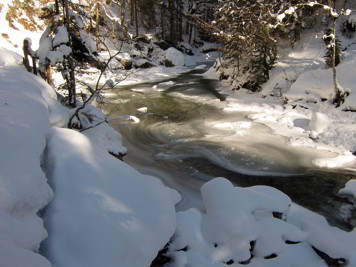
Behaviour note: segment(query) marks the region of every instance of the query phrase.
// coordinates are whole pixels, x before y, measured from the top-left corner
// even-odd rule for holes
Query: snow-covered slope
[[[337,76],[340,84],[349,91],[349,95],[339,109],[332,105],[333,91],[332,71],[325,68],[324,57],[325,45],[321,37],[324,33],[311,31],[302,35],[300,42],[296,44],[294,49],[288,48],[280,49],[280,56],[275,66],[270,72],[270,78],[263,86],[261,93],[252,93],[246,90],[232,91],[229,85],[221,84],[221,90],[228,96],[226,103],[218,103],[227,111],[245,111],[250,113],[249,118],[256,122],[262,123],[270,127],[276,134],[287,137],[291,146],[305,146],[337,153],[338,157],[331,159],[314,159],[314,164],[320,167],[326,167],[333,168],[342,166],[356,169],[356,158],[352,153],[356,152],[356,113],[345,111],[356,109],[356,77],[352,71],[356,66],[356,50],[355,39],[342,39],[347,49],[344,53],[344,59],[337,69]],[[217,78],[213,68],[204,75],[213,78]]]
[[[119,135],[106,125],[98,128],[98,135],[106,138],[106,142],[98,142],[95,134],[84,135],[73,130],[58,128],[54,125],[66,125],[69,111],[61,106],[54,98],[54,90],[41,79],[26,71],[23,67],[9,64],[21,62],[22,58],[1,47],[0,53],[1,63],[0,69],[1,85],[1,126],[0,217],[0,266],[50,266],[49,262],[35,253],[39,248],[41,241],[47,237],[42,221],[36,214],[53,198],[53,193],[47,182],[47,177],[54,192],[54,198],[47,209],[46,220],[50,233],[50,237],[45,246],[45,253],[56,266],[115,266],[118,262],[124,266],[148,266],[169,240],[175,230],[175,204],[181,199],[177,192],[164,186],[158,179],[141,174],[109,154],[108,149],[114,152],[124,152],[120,143]],[[41,171],[41,160],[47,176]]]
[[[47,233],[43,226],[42,220],[36,214],[51,200],[53,193],[41,168],[41,160],[46,144],[46,136],[50,128],[48,105],[44,97],[49,98],[51,88],[45,84],[42,80],[27,72],[22,66],[10,65],[22,61],[21,57],[0,47],[0,93],[1,97],[0,108],[0,145],[1,149],[0,158],[0,260],[0,266],[31,266],[35,267],[50,266],[49,261],[35,253],[39,248],[41,241],[47,237]]]
[[[175,231],[175,204],[181,199],[177,192],[164,186],[160,180],[141,174],[123,162],[110,155],[102,148],[83,135],[73,130],[53,128],[50,133],[49,147],[50,180],[55,193],[54,198],[50,205],[46,216],[49,229],[49,237],[46,243],[49,259],[57,266],[81,266],[85,267],[94,266],[121,266],[134,267],[149,266],[156,256],[159,250],[163,248]]]

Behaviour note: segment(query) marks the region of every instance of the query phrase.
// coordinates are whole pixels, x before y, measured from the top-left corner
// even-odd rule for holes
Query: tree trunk
[[[137,2],[137,0],[134,0],[134,4],[135,16],[136,32],[136,36],[139,36],[139,30],[138,17]]]
[[[55,0],[55,14],[58,15],[59,15],[59,0]]]
[[[170,41],[174,43],[174,4],[173,0],[169,0],[169,6],[168,6],[170,17]]]
[[[161,5],[161,37],[163,40],[165,35],[164,32],[164,22],[165,10],[164,3],[162,0]]]
[[[180,1],[178,9],[179,14],[178,12],[178,35],[180,42],[183,38],[182,39],[183,33],[183,6],[181,5],[183,5]]]
[[[130,25],[133,26],[134,24],[135,19],[134,21],[134,14],[135,16],[134,12],[135,8],[134,5],[136,4],[134,4],[136,0],[131,0],[130,3]]]
[[[97,1],[96,6],[96,38],[97,50],[99,50],[99,42],[100,44],[99,39],[100,35],[99,33],[100,27],[99,23],[100,25],[100,5],[99,1]]]
[[[68,4],[68,0],[64,0],[63,2],[64,6],[63,5],[64,11],[65,22],[68,32],[69,35],[69,13]]]
[[[332,27],[332,31],[333,37],[331,42],[332,48],[332,60],[333,78],[333,82],[335,94],[333,101],[333,105],[334,103],[338,108],[344,101],[346,96],[345,92],[338,82],[337,78],[336,65],[336,21],[337,17],[331,15],[333,23]],[[333,1],[333,5],[331,5],[331,0],[329,0],[329,6],[332,7],[332,12],[336,13],[335,5],[335,1]]]
[[[69,65],[70,73],[69,86],[68,84],[70,94],[69,101],[69,105],[74,108],[76,107],[76,92],[75,75],[74,70],[75,68],[73,60],[70,54],[68,61]]]
[[[344,5],[343,6],[345,10],[347,5],[348,0],[344,0]]]
[[[69,78],[67,86],[68,86],[68,91],[69,105],[72,107],[76,107],[76,88],[75,81],[74,64],[72,56],[72,54],[71,53],[68,57],[69,73]],[[65,20],[65,22],[67,29],[70,44],[71,42],[72,44],[71,31],[69,23],[69,17],[68,0],[64,0]]]
[[[126,0],[121,0],[121,8],[120,13],[121,19],[120,17],[121,28],[123,31],[125,39],[127,36],[127,28],[125,24],[125,14],[126,4]]]

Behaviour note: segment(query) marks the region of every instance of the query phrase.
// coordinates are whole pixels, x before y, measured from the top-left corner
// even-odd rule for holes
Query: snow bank
[[[82,133],[91,139],[91,141],[98,145],[103,149],[107,151],[116,155],[125,154],[128,150],[122,145],[120,133],[115,130],[106,123],[105,123],[108,119],[106,115],[97,108],[91,105],[86,105],[84,109],[79,112],[79,116],[82,127],[87,130]],[[71,110],[71,114],[74,114],[75,110]]]
[[[334,158],[318,158],[313,160],[314,165],[323,168],[337,168],[341,166],[344,166],[355,161],[355,156],[350,152],[344,152],[344,154],[343,155],[339,155]]]
[[[332,76],[332,69],[319,69],[315,70],[307,71],[300,75],[290,88],[289,92],[288,92],[283,95],[291,102],[308,103],[318,103],[325,99],[331,100],[334,94],[334,90]],[[343,64],[340,64],[337,68],[337,78],[340,85],[349,92],[349,95],[341,106],[342,109],[349,109],[356,110],[356,77],[351,70],[356,68],[356,60],[351,61]]]
[[[42,157],[46,144],[46,137],[50,126],[48,105],[44,97],[50,99],[50,88],[40,79],[29,73],[23,67],[9,66],[9,63],[17,63],[19,59],[17,55],[10,53],[5,49],[0,48],[0,93],[1,97],[0,106],[0,145],[1,149],[0,156],[0,258],[0,266],[51,266],[47,260],[35,253],[39,248],[41,241],[47,237],[47,233],[43,226],[43,221],[36,215],[52,198],[52,191],[48,185],[47,180],[40,166]]]
[[[307,241],[309,233],[302,228],[272,216],[277,213],[284,219],[288,213],[291,203],[290,198],[276,189],[265,186],[257,186],[246,188],[235,187],[227,180],[223,178],[215,178],[201,187],[202,198],[207,212],[201,212],[196,209],[191,209],[177,214],[177,230],[169,248],[173,261],[169,266],[185,266],[189,265],[200,266],[226,266],[226,264],[247,264],[253,266],[327,266],[323,260],[315,253]],[[333,244],[329,242],[326,249],[332,248]]]
[[[332,259],[343,259],[347,260],[346,266],[356,266],[356,231],[346,232],[335,227],[331,227],[327,222],[325,218],[302,207],[295,204],[293,204],[287,215],[287,222],[295,225],[307,233],[307,237],[306,241],[311,245],[330,256]]]
[[[164,186],[158,179],[141,174],[123,162],[109,155],[106,150],[84,135],[75,131],[65,129],[53,128],[50,133],[48,147],[51,166],[50,170],[51,182],[55,191],[55,196],[49,207],[47,218],[50,226],[47,244],[49,258],[57,266],[83,266],[87,267],[96,266],[148,266],[174,233],[176,225],[175,212],[175,205],[180,199],[179,193]]]

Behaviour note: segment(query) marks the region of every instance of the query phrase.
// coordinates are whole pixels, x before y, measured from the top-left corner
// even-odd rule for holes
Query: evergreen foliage
[[[61,72],[66,84],[62,87],[68,90],[68,104],[73,107],[76,107],[75,69],[80,64],[82,68],[88,63],[100,69],[104,65],[97,59],[96,44],[84,29],[85,25],[81,17],[78,13],[82,13],[80,9],[75,12],[68,7],[68,3],[66,0],[58,11],[54,5],[46,6],[44,16],[50,20],[50,24],[42,35],[40,42],[40,46],[36,53],[39,58],[40,72],[43,78],[50,82],[50,77],[49,73],[52,66]]]
[[[216,20],[212,27],[215,29],[216,34],[224,45],[225,66],[236,67],[239,74],[239,83],[236,87],[242,87],[254,91],[258,91],[262,88],[260,85],[269,79],[269,71],[273,65],[277,55],[277,41],[275,38],[275,33],[270,25],[275,24],[276,20],[275,16],[271,16],[272,13],[277,13],[281,6],[287,4],[279,1],[270,0],[266,1],[257,1],[253,0],[245,1],[235,1],[230,0],[226,1],[219,1],[219,6],[215,14]]]
[[[333,66],[333,56],[332,37],[329,36],[332,34],[332,29],[326,29],[325,32],[325,34],[323,38],[325,43],[327,47],[326,49],[326,53],[324,57],[325,59],[326,68],[332,68]],[[335,43],[335,67],[338,66],[341,61],[341,42],[336,36]]]

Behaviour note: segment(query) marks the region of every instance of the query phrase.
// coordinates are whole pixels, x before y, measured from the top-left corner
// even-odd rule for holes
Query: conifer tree
[[[331,30],[330,28],[325,30],[325,33],[323,37],[326,47],[327,45],[326,49],[325,60],[326,68],[332,68],[333,66],[333,46],[331,45],[332,41],[332,38],[330,37],[332,33],[332,28]],[[335,66],[338,66],[341,61],[341,44],[340,40],[336,37],[335,42]]]
[[[76,65],[90,63],[101,69],[102,64],[96,57],[96,45],[92,38],[88,35],[84,29],[84,23],[81,17],[69,8],[70,0],[64,0],[61,7],[62,11],[59,15],[53,16],[52,11],[55,15],[57,11],[57,7],[49,10],[46,15],[48,17],[53,18],[52,23],[47,27],[40,40],[40,46],[36,53],[39,58],[39,68],[44,78],[48,79],[47,69],[48,71],[52,65],[61,71],[63,77],[66,82],[65,88],[68,90],[68,105],[72,107],[76,107],[76,95],[75,72]]]

